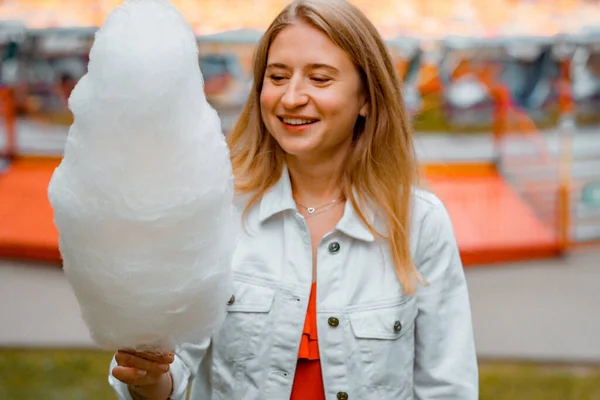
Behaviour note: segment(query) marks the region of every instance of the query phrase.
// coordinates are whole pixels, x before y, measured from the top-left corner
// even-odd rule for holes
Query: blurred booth
[[[17,110],[28,117],[63,125],[69,125],[74,121],[68,107],[68,99],[77,82],[86,74],[89,60],[89,54],[97,28],[54,28],[34,30],[28,30],[26,38],[18,52],[18,57],[21,63],[20,68],[20,80],[25,88],[25,93],[17,97]]]
[[[252,63],[254,50],[262,35],[262,31],[245,29],[197,37],[200,56],[200,67],[204,77],[207,100],[217,111],[221,118],[224,130],[226,134],[232,129],[248,97],[252,83]]]
[[[396,70],[403,84],[403,94],[406,110],[412,118],[422,110],[423,104],[419,83],[423,50],[422,52],[419,40],[415,38],[405,37],[400,37],[386,42],[394,61]]]
[[[22,22],[16,21],[0,21],[0,52],[1,56],[0,60],[1,64],[0,71],[0,84],[4,86],[13,85],[18,81],[19,72],[19,66],[18,51],[26,39],[27,33],[26,27]]]
[[[3,161],[5,157],[12,158],[16,150],[16,109],[15,100],[18,93],[22,94],[27,92],[20,78],[21,64],[19,57],[19,50],[26,38],[26,27],[22,22],[16,21],[0,21],[0,28],[0,121],[2,130],[4,131],[3,144],[0,148],[0,172],[5,164]]]
[[[571,71],[572,89],[575,112],[578,124],[583,126],[590,125],[596,125],[600,123],[600,30],[584,30],[581,35],[572,39],[576,47],[572,60]]]
[[[558,121],[559,107],[558,96],[559,64],[552,54],[552,42],[550,38],[534,37],[489,38],[449,37],[443,41],[443,56],[440,66],[440,76],[444,87],[442,98],[444,113],[449,129],[455,131],[488,131],[492,130],[499,101],[521,116],[526,116],[539,128],[555,127]]]

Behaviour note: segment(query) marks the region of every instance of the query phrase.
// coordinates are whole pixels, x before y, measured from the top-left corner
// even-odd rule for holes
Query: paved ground
[[[600,362],[600,292],[598,288],[600,280],[600,252],[571,255],[565,259],[467,269],[478,353],[481,358],[537,360],[567,362]],[[0,320],[2,324],[0,331],[0,346],[35,347],[94,347],[86,328],[80,317],[78,305],[69,285],[60,269],[44,265],[28,264],[0,261]]]
[[[474,268],[467,271],[478,353],[481,357],[557,361],[584,361],[600,363],[600,251],[569,255],[563,259],[516,264],[485,268]]]

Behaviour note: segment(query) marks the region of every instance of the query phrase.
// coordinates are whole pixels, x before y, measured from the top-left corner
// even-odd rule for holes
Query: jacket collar
[[[285,211],[290,211],[297,212],[296,204],[293,198],[290,179],[288,169],[284,166],[281,176],[277,183],[264,194],[260,202],[259,217],[261,223],[276,215]],[[374,237],[367,227],[358,216],[350,202],[346,202],[343,216],[335,229],[355,239],[370,242],[374,241]],[[375,214],[370,210],[366,210],[365,215],[372,222]]]
[[[374,241],[374,236],[360,218],[356,212],[350,201],[347,201],[345,205],[344,214],[338,223],[336,229],[337,230],[347,235],[356,239],[368,242]],[[374,213],[369,209],[363,211],[363,213],[369,222],[374,223]]]
[[[280,178],[275,185],[270,188],[263,196],[260,202],[259,218],[261,223],[275,215],[288,210],[296,211],[296,205],[292,195],[291,182],[287,168],[284,164]]]

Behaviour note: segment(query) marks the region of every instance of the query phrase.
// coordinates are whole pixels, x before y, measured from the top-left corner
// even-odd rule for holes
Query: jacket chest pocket
[[[264,336],[265,329],[267,325],[274,299],[275,289],[271,287],[234,279],[233,284],[233,294],[227,306],[227,315],[219,333],[215,340],[215,350],[223,356],[227,361],[235,361],[253,358],[257,353],[257,349]]]
[[[349,318],[355,342],[355,358],[358,369],[362,369],[368,378],[367,386],[412,389],[412,380],[414,357],[414,327],[417,311],[415,299],[411,298],[402,303],[370,309],[350,311]]]

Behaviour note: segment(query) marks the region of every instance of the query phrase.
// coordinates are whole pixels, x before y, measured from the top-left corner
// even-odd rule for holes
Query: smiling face
[[[299,22],[286,27],[276,36],[269,49],[263,87],[260,95],[261,115],[267,129],[288,156],[304,159],[324,158],[345,154],[350,146],[354,132],[354,128],[359,115],[365,116],[368,107],[362,85],[359,71],[345,52],[337,46],[321,31],[305,23]]]

